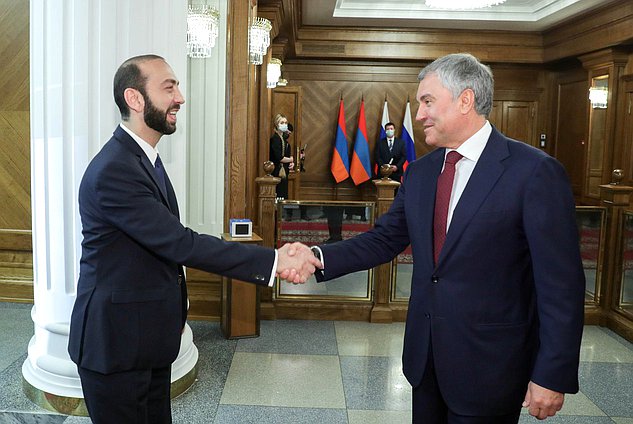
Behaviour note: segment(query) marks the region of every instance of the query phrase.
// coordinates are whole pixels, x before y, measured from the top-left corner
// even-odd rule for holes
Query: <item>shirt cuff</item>
[[[268,287],[273,287],[276,277],[276,273],[278,258],[278,254],[277,249],[274,250],[275,256],[274,261],[271,272],[271,276],[268,285]]]
[[[322,251],[319,246],[312,246],[311,248],[313,251],[316,250],[318,251],[318,255],[317,257],[321,262],[321,263],[323,266],[323,271],[325,268],[324,256],[322,252]]]

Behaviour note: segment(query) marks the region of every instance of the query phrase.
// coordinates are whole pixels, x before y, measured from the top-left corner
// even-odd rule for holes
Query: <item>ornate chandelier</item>
[[[249,29],[249,62],[252,64],[259,65],[263,63],[263,59],[270,44],[270,32],[272,28],[271,22],[265,18],[255,17]]]
[[[217,9],[207,5],[190,5],[188,10],[187,21],[187,42],[186,44],[188,56],[192,58],[207,58],[211,56],[211,49],[215,46],[215,42],[219,32],[219,13]]]
[[[483,8],[501,4],[507,0],[426,0],[426,6],[431,8],[444,9],[467,9],[467,10]]]

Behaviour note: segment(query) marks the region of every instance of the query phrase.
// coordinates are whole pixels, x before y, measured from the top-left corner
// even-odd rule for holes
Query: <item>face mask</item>
[[[395,132],[396,131],[389,129],[391,130],[386,130],[386,136],[390,138],[394,136]]]
[[[286,132],[288,129],[288,125],[286,124],[282,124],[278,125],[278,127],[279,131],[284,132]]]

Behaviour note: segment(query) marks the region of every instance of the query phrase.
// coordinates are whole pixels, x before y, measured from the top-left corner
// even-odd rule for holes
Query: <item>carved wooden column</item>
[[[255,180],[259,188],[258,201],[258,213],[257,224],[259,233],[263,241],[262,245],[266,247],[275,247],[275,229],[276,187],[282,179],[272,176],[271,173],[274,168],[274,164],[268,160],[264,165],[265,176],[256,178]],[[260,287],[260,308],[261,318],[266,319],[275,319],[275,315],[274,306],[272,302],[272,288]]]
[[[374,269],[375,275],[374,279],[375,283],[374,292],[374,304],[371,313],[370,322],[377,323],[391,323],[393,320],[393,313],[389,303],[390,299],[391,279],[392,275],[393,261],[385,264],[380,265]],[[376,218],[387,212],[393,202],[395,191],[401,184],[386,177],[381,179],[372,181],[376,187]]]
[[[622,255],[621,246],[621,238],[622,214],[630,205],[633,187],[621,185],[617,182],[621,179],[621,172],[619,178],[613,183],[600,186],[601,202],[607,208],[606,221],[606,238],[604,256],[604,262],[600,295],[601,316],[600,325],[618,326],[619,316],[613,312],[618,303],[620,290],[622,284],[620,271]],[[618,170],[614,170],[614,178],[616,175]]]

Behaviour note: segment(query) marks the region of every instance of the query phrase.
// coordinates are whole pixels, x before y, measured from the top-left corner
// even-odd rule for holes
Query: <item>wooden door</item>
[[[586,104],[587,90],[587,84],[586,80],[558,84],[558,98],[556,122],[555,145],[554,155],[564,166],[568,174],[574,195],[581,196],[583,192],[583,186],[585,179],[585,165],[587,122],[587,108]]]
[[[528,101],[503,101],[503,131],[506,136],[526,143],[535,147],[539,146],[536,136],[536,122],[535,118],[536,102]]]

